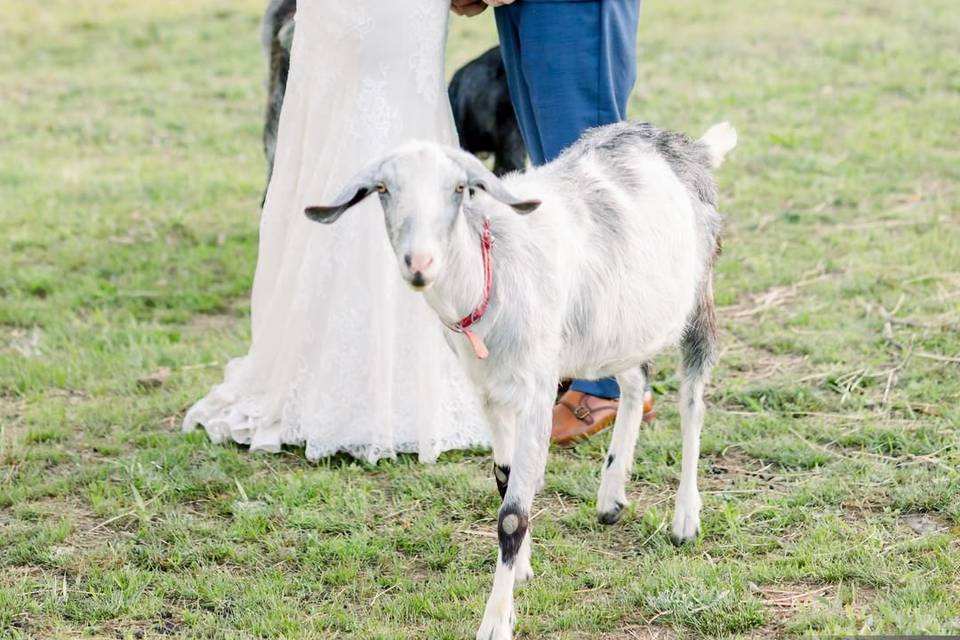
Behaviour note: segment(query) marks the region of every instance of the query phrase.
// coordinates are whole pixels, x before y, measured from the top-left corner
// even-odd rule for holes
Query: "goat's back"
[[[622,122],[589,130],[559,161],[577,164],[591,159],[606,166],[626,188],[633,189],[639,186],[634,182],[642,178],[642,172],[632,160],[638,155],[658,158],[666,164],[689,196],[697,217],[697,221],[710,236],[702,239],[707,243],[707,249],[713,251],[719,240],[722,222],[717,210],[717,193],[712,171],[722,160],[722,156],[729,148],[717,152],[702,140],[695,140],[682,133],[661,129],[649,123]],[[726,125],[733,134],[735,143],[735,131]],[[648,188],[657,186],[649,183]]]
[[[691,314],[718,244],[720,218],[715,208],[716,192],[710,168],[713,161],[708,146],[680,134],[664,131],[647,124],[623,123],[591,130],[556,161],[527,175],[510,178],[509,185],[523,196],[544,194],[542,211],[529,217],[530,232],[552,246],[545,268],[556,275],[556,290],[539,294],[562,296],[562,335],[565,375],[586,376],[606,375],[640,363],[679,340]]]

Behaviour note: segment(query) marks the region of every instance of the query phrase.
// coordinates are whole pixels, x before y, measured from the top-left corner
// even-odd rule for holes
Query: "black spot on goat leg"
[[[615,455],[611,453],[612,454],[608,454],[606,468],[610,468],[614,462],[616,457]]]
[[[494,475],[497,485],[497,487],[502,500],[505,496],[509,480],[510,472],[510,467],[507,465],[498,465],[494,462]]]
[[[499,517],[498,530],[498,536],[501,559],[506,566],[512,566],[515,558],[520,548],[528,529],[529,519],[528,514],[522,510],[514,503],[505,503],[501,508]]]

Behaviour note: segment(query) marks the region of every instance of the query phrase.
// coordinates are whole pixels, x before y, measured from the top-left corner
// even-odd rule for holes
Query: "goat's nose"
[[[414,253],[404,255],[404,260],[409,269],[413,272],[423,272],[432,264],[433,258],[430,254],[422,253]]]

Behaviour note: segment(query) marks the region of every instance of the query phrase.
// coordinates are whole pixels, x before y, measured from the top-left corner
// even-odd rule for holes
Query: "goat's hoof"
[[[612,510],[600,512],[598,515],[598,520],[601,524],[608,525],[613,525],[620,521],[627,505],[623,502],[617,501]]]
[[[680,547],[688,543],[692,543],[696,539],[699,534],[699,528],[689,537],[684,537],[680,536],[675,533],[671,533],[670,538],[673,545],[677,547]]]
[[[489,620],[485,617],[476,635],[476,640],[512,640],[513,622],[514,617],[512,614],[505,620],[496,619],[494,620]]]
[[[674,519],[671,536],[671,540],[674,545],[679,547],[687,543],[693,542],[699,535],[700,529],[699,515],[696,514],[682,516],[680,515]]]

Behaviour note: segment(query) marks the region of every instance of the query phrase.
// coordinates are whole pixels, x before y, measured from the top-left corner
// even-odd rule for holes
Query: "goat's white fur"
[[[496,193],[499,201],[483,191],[449,205],[451,190],[463,182],[489,189],[491,177],[457,152],[426,143],[408,144],[384,161],[371,165],[344,191],[340,206],[313,209],[323,215],[308,215],[326,223],[374,190],[372,184],[393,195],[382,195],[389,235],[403,272],[403,254],[427,250],[436,258],[426,301],[448,325],[472,310],[481,298],[483,278],[479,231],[483,219],[490,219],[494,237],[494,292],[486,316],[472,327],[486,342],[491,356],[478,360],[462,335],[448,333],[448,340],[482,395],[493,435],[493,457],[496,464],[511,468],[501,520],[507,507],[529,515],[535,493],[541,485],[549,446],[551,411],[556,380],[616,376],[623,392],[608,454],[603,466],[597,507],[603,521],[615,521],[627,503],[625,484],[629,478],[643,409],[644,365],[662,350],[685,338],[685,363],[680,387],[683,457],[672,532],[676,541],[695,538],[699,528],[700,497],[696,485],[699,438],[704,416],[703,391],[713,359],[711,266],[716,253],[719,216],[713,205],[709,167],[717,167],[736,143],[736,132],[728,123],[713,126],[701,140],[694,142],[638,124],[613,125],[595,130],[558,160],[522,174],[509,175],[489,193]],[[505,562],[503,530],[493,587],[477,639],[511,638],[513,625],[513,589],[517,581],[531,577],[529,530]],[[536,199],[543,202],[536,213],[523,217],[500,201]]]

